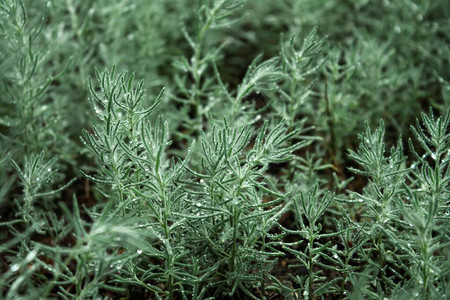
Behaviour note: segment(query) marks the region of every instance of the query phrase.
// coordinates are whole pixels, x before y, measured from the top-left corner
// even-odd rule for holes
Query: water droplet
[[[419,14],[418,13],[417,17],[416,17],[419,22],[423,20],[423,15]]]
[[[94,109],[97,114],[101,114],[101,109],[99,107],[95,106],[94,105]]]
[[[200,183],[203,183],[206,182],[202,179],[200,179]]]
[[[32,251],[26,256],[25,261],[29,262],[35,258],[37,254],[37,250],[34,250]]]
[[[20,268],[19,264],[13,264],[10,268],[11,272],[15,272],[19,270]]]
[[[137,254],[139,254],[139,255],[143,253],[143,250],[137,250]]]
[[[47,172],[51,172],[51,168],[49,168],[48,167]]]
[[[197,208],[198,207],[201,207],[202,206],[201,203],[196,203]]]
[[[117,263],[118,264],[114,267],[119,270],[123,267],[121,263],[122,263],[121,260],[118,260]]]
[[[402,31],[401,27],[397,25],[394,27],[394,32],[398,34],[400,34]]]

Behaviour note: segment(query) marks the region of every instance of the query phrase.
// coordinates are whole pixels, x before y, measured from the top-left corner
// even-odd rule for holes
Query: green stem
[[[233,272],[235,267],[235,260],[237,252],[237,235],[238,225],[239,213],[237,208],[235,207],[233,207],[233,216],[231,220],[232,220],[233,232],[233,242],[232,251],[230,259],[230,272]]]
[[[307,299],[310,299],[313,292],[312,288],[313,278],[313,254],[312,256],[314,239],[314,234],[311,228],[309,230],[308,255],[308,278],[309,276],[308,292]]]
[[[164,245],[166,249],[166,256],[165,267],[167,272],[168,270],[167,285],[169,290],[168,293],[168,299],[174,299],[174,288],[173,290],[174,283],[174,279],[170,272],[172,264],[173,264],[172,259],[172,252],[170,242],[170,234],[168,218],[169,214],[168,199],[167,195],[165,192],[165,187],[164,182],[159,172],[158,173],[157,180],[158,180],[160,192],[160,196],[162,205],[162,225],[163,227],[165,240]]]
[[[335,125],[333,120],[333,116],[331,112],[331,106],[330,101],[328,95],[327,78],[325,78],[325,92],[324,90],[325,95],[326,109],[326,113],[328,121],[327,120],[329,130],[330,138],[330,143],[329,152],[334,164],[336,167],[338,166],[337,157],[336,158],[337,152],[336,138],[335,129]]]
[[[423,284],[422,291],[423,294],[425,299],[428,299],[427,295],[428,285],[429,272],[429,268],[427,267],[428,263],[428,247],[427,242],[428,242],[426,237],[422,237],[424,238],[424,240],[421,251],[422,253],[422,258],[423,262],[422,271]]]
[[[289,130],[293,130],[294,128],[294,121],[296,116],[295,101],[296,101],[295,97],[295,93],[296,89],[297,81],[294,77],[296,75],[292,75],[290,90],[290,104],[289,102],[290,111],[292,114],[290,117],[290,119],[288,121]]]
[[[261,283],[261,291],[262,299],[266,299],[265,294],[266,293],[265,290],[266,289],[265,282],[267,275],[266,268],[266,264],[264,259],[262,265],[263,271]],[[266,244],[266,237],[264,232],[263,235],[262,240],[262,244],[261,251],[264,252],[265,252]]]
[[[202,55],[202,49],[205,37],[210,27],[214,20],[215,16],[220,8],[220,6],[214,8],[201,29],[198,33],[197,38],[197,42],[195,46],[194,53],[194,59],[191,74],[194,80],[194,90],[191,96],[190,103],[194,106],[195,112],[195,119],[197,122],[197,127],[194,131],[196,135],[199,135],[202,129],[203,125],[203,116],[201,111],[200,94],[200,86],[202,74],[200,72],[200,63]]]

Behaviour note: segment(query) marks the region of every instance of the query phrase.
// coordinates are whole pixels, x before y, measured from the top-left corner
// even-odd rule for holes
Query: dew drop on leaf
[[[20,268],[21,267],[17,264],[13,264],[10,268],[11,272],[15,272],[19,270]]]

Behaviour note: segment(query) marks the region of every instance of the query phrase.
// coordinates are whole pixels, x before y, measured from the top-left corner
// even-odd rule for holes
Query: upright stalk
[[[330,143],[329,152],[335,166],[337,167],[338,166],[337,157],[336,159],[337,151],[336,138],[335,129],[335,125],[333,120],[333,116],[331,112],[331,107],[329,97],[328,95],[327,78],[325,78],[325,92],[324,90],[325,95],[326,109],[326,114],[328,119],[327,121],[329,130],[330,138]]]
[[[239,212],[238,210],[234,205],[233,210],[232,222],[233,230],[233,241],[231,254],[230,261],[230,272],[233,272],[235,268],[235,260],[237,252],[237,236],[239,217]]]
[[[168,201],[167,196],[164,189],[165,189],[162,179],[158,171],[157,181],[158,180],[160,191],[160,196],[162,204],[162,225],[164,233],[164,245],[166,249],[166,262],[165,260],[166,271],[170,270],[172,266],[172,249],[170,243],[170,233],[168,221],[168,214],[169,216],[168,207]],[[167,282],[168,290],[169,288],[168,295],[168,299],[174,299],[174,291],[173,286],[174,284],[173,279],[174,279],[170,272],[168,272]]]
[[[261,283],[261,291],[262,299],[266,299],[265,295],[265,291],[266,287],[265,282],[267,276],[266,267],[265,259],[262,264],[263,271]],[[262,246],[261,248],[262,252],[265,252],[266,242],[266,238],[265,234],[263,234],[262,241]]]
[[[313,292],[312,286],[313,280],[313,248],[314,240],[315,240],[313,231],[309,227],[308,251],[308,267],[307,265],[308,273],[308,294],[306,298],[306,299],[310,299]]]

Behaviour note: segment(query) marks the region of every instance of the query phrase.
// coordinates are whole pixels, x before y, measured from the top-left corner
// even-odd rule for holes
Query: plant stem
[[[309,229],[309,233],[308,252],[308,294],[307,299],[310,299],[313,292],[312,288],[313,278],[313,256],[312,251],[313,253],[314,238],[315,240],[313,231],[310,227]]]
[[[233,210],[233,215],[231,221],[232,221],[233,231],[233,239],[232,250],[230,260],[230,272],[233,272],[235,268],[235,261],[237,250],[237,230],[239,218],[239,212],[238,210],[234,205]]]
[[[335,166],[338,167],[338,164],[336,156],[337,152],[336,138],[335,129],[335,125],[333,120],[333,116],[331,112],[331,107],[329,98],[328,94],[327,79],[325,76],[325,88],[324,86],[325,91],[324,92],[325,96],[326,108],[327,120],[330,137],[330,142],[329,153]]]

